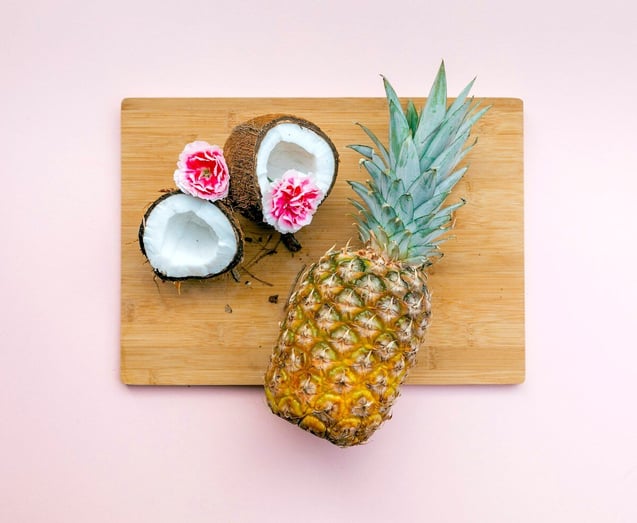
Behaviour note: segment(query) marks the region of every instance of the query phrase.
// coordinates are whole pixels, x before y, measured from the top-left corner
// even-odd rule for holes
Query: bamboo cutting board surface
[[[362,122],[384,140],[387,135],[387,111],[385,98],[289,99],[136,99],[123,100],[121,110],[122,169],[121,234],[121,380],[127,384],[180,385],[259,385],[283,315],[284,304],[297,274],[331,247],[358,241],[349,198],[354,195],[345,180],[365,180],[365,171],[358,167],[359,156],[345,146],[354,143],[369,144],[369,140],[354,123]],[[334,189],[315,215],[313,223],[297,234],[303,250],[292,255],[279,241],[278,234],[241,219],[246,238],[244,262],[239,267],[240,282],[227,275],[212,280],[185,282],[180,287],[157,280],[139,249],[137,234],[142,217],[148,206],[166,190],[175,189],[172,177],[179,154],[186,143],[201,139],[222,146],[234,126],[259,114],[290,113],[314,122],[333,140],[340,155],[339,173]],[[429,284],[432,295],[433,320],[416,366],[409,375],[408,384],[515,384],[525,380],[523,210],[523,105],[520,99],[496,98],[483,100],[493,108],[474,126],[473,135],[480,137],[477,145],[466,158],[471,168],[450,197],[450,202],[464,196],[468,203],[457,212],[454,238],[442,245],[446,256],[429,270]],[[419,108],[425,99],[413,99]]]

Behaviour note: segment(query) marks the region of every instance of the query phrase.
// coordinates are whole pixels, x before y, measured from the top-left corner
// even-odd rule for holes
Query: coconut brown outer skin
[[[231,263],[219,273],[215,273],[204,276],[174,277],[168,276],[153,267],[153,271],[161,280],[168,281],[203,280],[223,274],[231,270],[243,261],[244,239],[244,234],[239,222],[229,206],[225,203],[221,201],[210,202],[211,205],[216,205],[223,213],[229,221],[235,233],[237,244],[237,253]],[[148,259],[143,242],[146,220],[155,207],[161,202],[169,197],[182,193],[178,189],[162,195],[150,205],[143,218],[138,231],[138,240],[142,254]]]
[[[335,146],[326,134],[315,124],[302,118],[286,114],[265,114],[247,121],[235,127],[226,141],[223,148],[224,154],[230,173],[230,182],[228,200],[232,207],[251,220],[268,226],[263,220],[262,197],[256,174],[256,158],[261,142],[268,131],[276,125],[283,123],[294,123],[311,130],[325,140],[332,150],[335,161],[335,169],[330,186],[325,195],[323,202],[331,190],[336,179],[339,163],[339,156]]]

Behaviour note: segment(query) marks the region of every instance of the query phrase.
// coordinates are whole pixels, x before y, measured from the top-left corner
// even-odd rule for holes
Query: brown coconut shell
[[[338,170],[339,156],[335,146],[329,138],[316,124],[296,116],[285,114],[265,114],[247,121],[235,127],[226,141],[223,148],[224,154],[230,173],[230,182],[228,199],[232,207],[251,220],[269,226],[263,219],[262,196],[256,173],[256,161],[261,142],[269,130],[275,126],[284,123],[293,123],[309,129],[321,137],[331,148],[335,161],[335,169],[331,184],[321,204],[325,201],[335,182]]]
[[[202,280],[207,279],[224,274],[236,267],[243,260],[244,248],[244,234],[237,218],[230,207],[222,201],[208,202],[219,208],[229,221],[235,233],[237,244],[237,252],[233,260],[221,272],[200,276],[172,277],[165,274],[153,267],[153,271],[161,280],[177,282],[188,280]],[[165,199],[178,194],[183,194],[178,189],[164,194],[152,203],[145,213],[138,231],[138,240],[142,254],[148,259],[143,241],[146,221],[156,206]]]

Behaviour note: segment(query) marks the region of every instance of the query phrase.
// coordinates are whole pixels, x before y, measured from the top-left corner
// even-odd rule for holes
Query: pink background
[[[635,265],[637,171],[635,98],[637,39],[634,27],[637,11],[624,0],[585,3],[562,0],[461,2],[383,1],[242,1],[113,1],[104,2],[5,0],[0,4],[0,139],[2,185],[0,271],[0,522],[249,522],[254,521],[637,522],[637,342],[637,281]],[[477,73],[476,96],[517,96],[525,101],[525,159],[527,382],[519,387],[406,387],[390,421],[366,446],[342,451],[271,416],[259,388],[130,388],[119,383],[119,103],[130,96],[383,96],[378,73],[386,74],[402,96],[424,96],[440,59],[446,60],[451,94]]]

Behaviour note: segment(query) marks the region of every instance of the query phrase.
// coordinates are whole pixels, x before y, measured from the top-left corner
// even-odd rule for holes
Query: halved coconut
[[[229,208],[219,201],[215,203],[176,191],[161,196],[153,203],[145,214],[139,229],[139,240],[141,251],[145,255],[157,276],[164,280],[176,281],[190,279],[205,279],[227,272],[240,263],[243,253],[243,235],[239,224]]]
[[[229,200],[234,208],[250,219],[259,223],[265,223],[263,212],[263,198],[273,182],[282,178],[287,171],[294,170],[309,176],[322,193],[322,202],[332,189],[337,175],[339,159],[337,151],[329,137],[314,123],[295,116],[282,114],[268,114],[253,119],[239,125],[233,129],[224,146],[224,155],[230,171]]]

